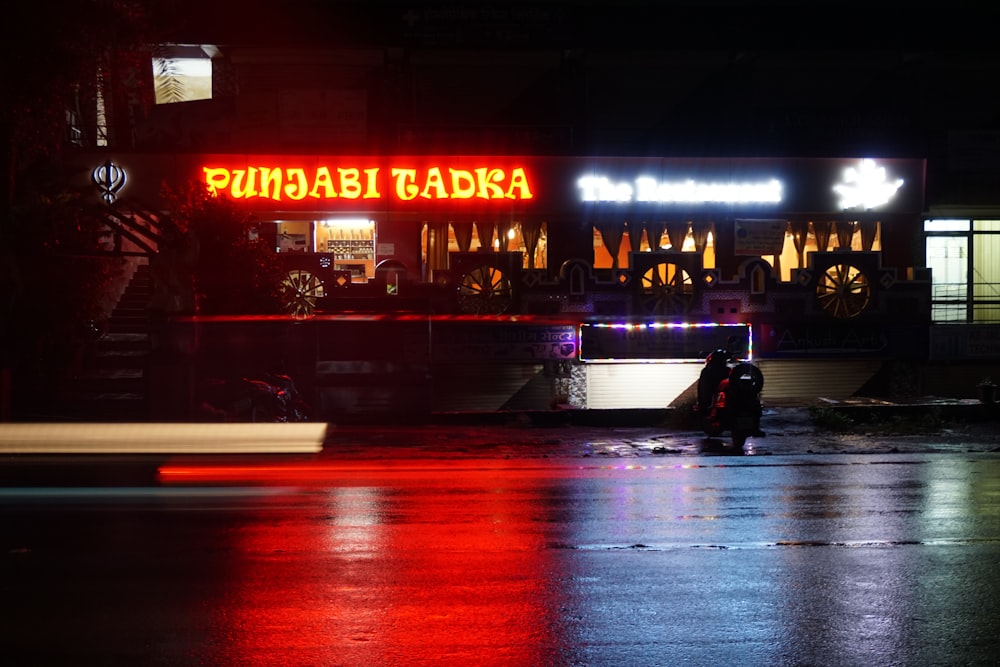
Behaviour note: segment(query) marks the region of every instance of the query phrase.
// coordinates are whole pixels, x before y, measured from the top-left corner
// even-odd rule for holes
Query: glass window
[[[932,319],[938,322],[1000,322],[1000,220],[983,220],[936,219],[924,221],[926,266],[932,271]]]
[[[924,230],[930,232],[958,232],[969,231],[970,220],[942,219],[924,220]]]
[[[611,224],[608,229],[611,243],[618,242],[617,267],[623,269],[630,268],[630,253],[635,252],[648,252],[673,249],[668,232],[664,229],[659,229],[641,224],[631,225],[627,227]],[[592,228],[594,257],[593,268],[612,268],[614,264],[609,243],[598,226],[594,226]],[[715,264],[714,232],[708,231],[706,237],[702,259],[704,268],[714,268]],[[693,231],[690,226],[685,233],[680,250],[684,252],[698,252]],[[654,229],[660,232],[659,238],[651,239],[651,234],[655,237]]]
[[[1000,321],[1000,304],[980,304],[976,303],[973,308],[973,322],[988,322],[995,323]]]
[[[967,317],[968,277],[968,239],[963,236],[929,236],[926,240],[926,263],[932,272],[931,298],[932,302],[932,320],[937,321],[965,321]]]
[[[1000,321],[1000,230],[995,221],[974,221],[972,229],[984,231],[973,233],[972,275],[972,285],[974,304],[973,321]]]
[[[476,221],[459,223],[452,222],[448,225],[447,252],[451,253],[461,251],[463,245],[456,234],[456,225],[461,225],[460,233],[467,235],[468,251],[521,252],[523,268],[547,269],[547,222],[515,222],[504,226]],[[421,231],[422,262],[427,263],[427,255],[429,226],[425,224]],[[492,245],[488,250],[484,244],[487,238]]]
[[[794,270],[807,268],[809,264],[809,254],[819,251],[819,242],[816,235],[816,223],[811,223],[802,228],[807,232],[804,238],[800,238],[801,248],[796,243],[795,232],[791,224],[786,232],[781,254],[777,256],[769,255],[763,256],[763,259],[780,270],[779,280],[786,282],[794,280]],[[871,236],[868,250],[877,252],[881,251],[881,223],[876,220],[871,228]],[[851,237],[849,250],[859,252],[865,250],[866,242],[860,226],[854,230]],[[830,227],[826,244],[826,251],[842,249],[834,227]],[[825,224],[820,220],[819,225]]]
[[[155,100],[156,104],[167,104],[191,101],[212,99],[212,62],[205,47],[198,46],[171,45],[158,47],[153,59],[153,71]]]
[[[630,254],[633,250],[633,243],[632,234],[638,232],[636,241],[638,244],[637,251],[648,251],[650,247],[644,242],[645,237],[640,227],[639,231],[629,229],[619,230],[621,234],[617,251],[617,267],[626,270],[630,265]],[[611,251],[604,236],[597,227],[592,227],[594,255],[593,268],[612,268],[614,264]]]

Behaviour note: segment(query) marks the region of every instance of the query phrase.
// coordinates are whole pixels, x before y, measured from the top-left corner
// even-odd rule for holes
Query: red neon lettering
[[[363,198],[366,199],[380,199],[381,195],[378,186],[378,178],[379,168],[369,168],[364,170],[366,186]]]
[[[445,199],[449,196],[444,184],[441,171],[438,167],[433,167],[429,169],[423,190],[421,191],[420,196],[429,199]],[[430,194],[433,188],[434,194]]]
[[[517,167],[512,170],[510,185],[506,194],[506,198],[527,200],[533,198],[533,194],[529,186],[527,176],[523,167]]]
[[[257,197],[256,183],[257,168],[251,167],[247,170],[233,170],[233,179],[230,192],[235,199]]]
[[[458,199],[471,199],[475,194],[476,189],[475,184],[475,179],[471,172],[466,170],[450,169],[452,185],[452,197]]]
[[[375,199],[380,198],[377,183],[378,168],[364,169],[364,180],[361,179],[361,170],[354,168],[338,168],[338,174],[340,178],[341,190],[341,196],[348,199]]]
[[[230,170],[223,168],[214,168],[204,167],[203,171],[205,175],[205,182],[211,195],[217,194],[220,190],[224,191],[229,185],[231,178]]]
[[[398,198],[405,201],[412,200],[417,196],[419,189],[414,183],[416,176],[416,169],[391,168],[391,174],[394,185],[394,190]]]
[[[312,172],[300,167],[250,166],[244,169],[229,169],[222,167],[203,167],[204,181],[211,194],[225,193],[236,199],[263,198],[280,201],[284,198],[298,202],[308,197],[316,199],[381,199],[380,168],[337,167],[319,166]],[[411,201],[418,198],[432,200],[459,199],[533,199],[526,170],[522,167],[513,168],[509,173],[502,168],[478,167],[472,169],[446,168],[433,166],[423,170],[399,167],[390,168],[390,190],[399,201]]]
[[[260,196],[278,201],[281,199],[282,174],[282,170],[278,168],[260,167]]]
[[[479,191],[478,196],[483,199],[500,198],[504,196],[503,189],[495,182],[503,180],[504,176],[503,170],[499,169],[490,169],[485,167],[476,169],[477,178],[479,186]]]
[[[337,168],[340,179],[341,187],[341,195],[346,198],[351,199],[356,199],[360,196],[361,188],[359,180],[359,170],[354,168]]]
[[[327,166],[318,167],[311,192],[309,192],[309,196],[316,198],[336,198],[337,194],[333,186],[332,176]]]
[[[286,170],[288,181],[284,188],[285,193],[291,200],[303,200],[307,195],[308,185],[305,172],[302,168],[293,168]]]

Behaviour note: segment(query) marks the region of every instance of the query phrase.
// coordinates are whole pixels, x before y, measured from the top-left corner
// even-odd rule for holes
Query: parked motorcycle
[[[733,359],[726,350],[716,350],[708,356],[698,382],[698,404],[696,408],[700,413],[703,429],[709,437],[718,437],[727,432],[731,435],[733,448],[742,449],[749,437],[760,437],[764,435],[760,428],[762,405],[760,398],[764,380],[762,372],[753,363]]]
[[[301,422],[311,420],[311,410],[300,394],[292,378],[286,374],[269,373],[259,377],[242,377],[238,382],[218,380],[209,382],[205,400],[201,404],[202,414],[209,418],[232,422]]]

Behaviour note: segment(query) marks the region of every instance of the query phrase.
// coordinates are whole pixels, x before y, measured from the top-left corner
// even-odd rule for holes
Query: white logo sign
[[[113,204],[117,198],[118,194],[127,182],[127,175],[125,169],[115,164],[109,160],[95,168],[92,172],[92,182],[97,186],[101,193],[101,198],[109,205]]]
[[[840,195],[840,208],[845,210],[858,208],[867,210],[880,206],[889,202],[903,184],[903,179],[897,179],[890,182],[887,177],[885,168],[877,166],[873,159],[863,159],[858,168],[850,167],[844,170],[843,183],[833,186],[834,191]]]
[[[679,181],[659,181],[651,177],[638,177],[633,182],[623,181],[613,182],[605,176],[582,176],[578,181],[582,202],[612,202],[625,203],[630,202],[653,203],[779,203],[782,198],[782,183],[776,179],[758,182],[701,182],[690,179]]]

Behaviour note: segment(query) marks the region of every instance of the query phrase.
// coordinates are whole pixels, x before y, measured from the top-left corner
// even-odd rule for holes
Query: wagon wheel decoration
[[[849,264],[837,264],[830,267],[820,276],[816,291],[817,299],[821,308],[834,317],[844,319],[855,317],[867,309],[871,300],[871,287],[868,277],[856,266]]]
[[[461,311],[468,314],[501,314],[507,311],[512,302],[512,287],[509,279],[502,270],[490,265],[482,265],[465,274],[458,289],[458,304]]]
[[[683,314],[687,311],[691,303],[694,290],[693,280],[686,270],[675,264],[666,262],[657,264],[648,269],[642,276],[640,285],[642,306],[646,313],[652,315],[662,315]]]
[[[315,311],[317,299],[325,295],[322,281],[309,271],[298,269],[288,271],[282,282],[282,295],[286,311],[293,317],[301,319],[312,316]]]

